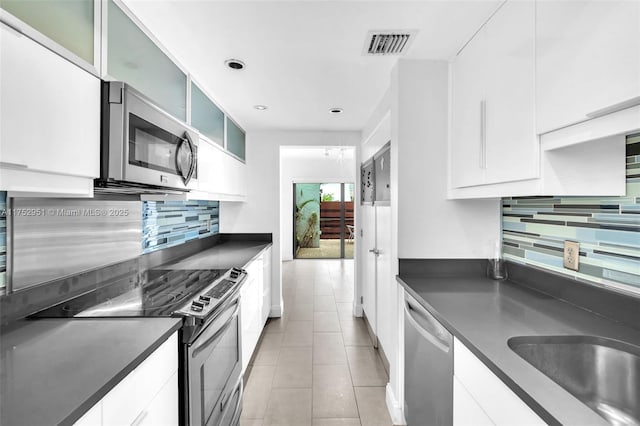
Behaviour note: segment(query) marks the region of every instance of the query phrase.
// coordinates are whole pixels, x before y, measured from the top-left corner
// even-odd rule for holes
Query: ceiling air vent
[[[364,53],[367,55],[398,55],[403,53],[408,47],[411,41],[415,37],[416,31],[373,31],[368,33],[366,40],[365,49]]]

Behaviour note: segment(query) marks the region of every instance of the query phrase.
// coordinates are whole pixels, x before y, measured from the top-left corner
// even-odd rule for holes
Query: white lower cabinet
[[[489,424],[511,426],[525,426],[546,425],[546,423],[482,362],[458,339],[454,339],[454,426]],[[470,422],[471,411],[479,418]]]
[[[492,426],[495,424],[483,410],[476,400],[471,395],[457,377],[454,374],[453,381],[453,426]]]
[[[242,362],[242,373],[245,371],[256,347],[270,311],[271,285],[271,248],[268,248],[246,266],[247,278],[241,289],[240,296],[241,312],[240,310],[241,328]],[[267,280],[267,270],[269,275]]]
[[[262,292],[262,271],[260,271],[260,278],[251,273],[256,271],[251,265],[247,268],[248,276],[242,287],[240,295],[241,311],[241,325],[242,329],[241,333],[242,353],[242,370],[243,374],[246,369],[259,339],[262,328],[261,320]]]
[[[176,371],[156,395],[152,401],[137,418],[136,426],[174,426],[179,424],[179,414],[177,409],[172,409],[178,400],[178,374]]]
[[[177,331],[164,343],[119,383],[79,420],[75,425],[88,426],[152,425],[178,425],[178,336]]]
[[[261,317],[263,325],[267,320],[271,311],[271,279],[272,273],[271,256],[272,250],[270,246],[269,248],[264,251],[263,256],[264,261],[263,263],[264,267],[263,280],[263,294],[262,315]]]
[[[78,421],[74,423],[74,426],[91,426],[102,425],[102,402],[100,401],[95,405],[81,417]]]

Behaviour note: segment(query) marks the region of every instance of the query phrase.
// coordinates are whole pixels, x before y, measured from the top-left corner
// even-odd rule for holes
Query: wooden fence
[[[340,226],[341,206],[342,202],[335,201],[320,202],[320,221],[321,239],[340,239]],[[345,223],[344,234],[345,238],[349,238],[349,232],[346,225],[354,225],[354,202],[345,202]]]

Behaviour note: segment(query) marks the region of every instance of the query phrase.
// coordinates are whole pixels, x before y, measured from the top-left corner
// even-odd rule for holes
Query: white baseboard
[[[391,383],[387,383],[386,388],[386,405],[392,421],[394,425],[406,425],[406,422],[404,418],[403,408],[397,400],[395,396],[392,388]]]
[[[283,309],[282,305],[272,305],[270,311],[269,317],[276,318],[282,317]]]
[[[363,315],[363,308],[361,304],[355,304],[353,307],[353,313],[355,317],[362,317]]]

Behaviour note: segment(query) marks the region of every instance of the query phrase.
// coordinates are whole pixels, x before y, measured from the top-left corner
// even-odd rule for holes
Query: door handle
[[[28,167],[28,165],[24,164],[1,161],[0,162],[0,166],[2,167],[20,169],[27,169]]]
[[[590,119],[601,117],[608,114],[620,111],[624,109],[629,108],[640,105],[640,96],[638,96],[609,106],[586,114],[586,117]]]
[[[369,250],[370,253],[374,253],[377,257],[378,256],[381,254],[381,251],[376,248],[374,248]]]

